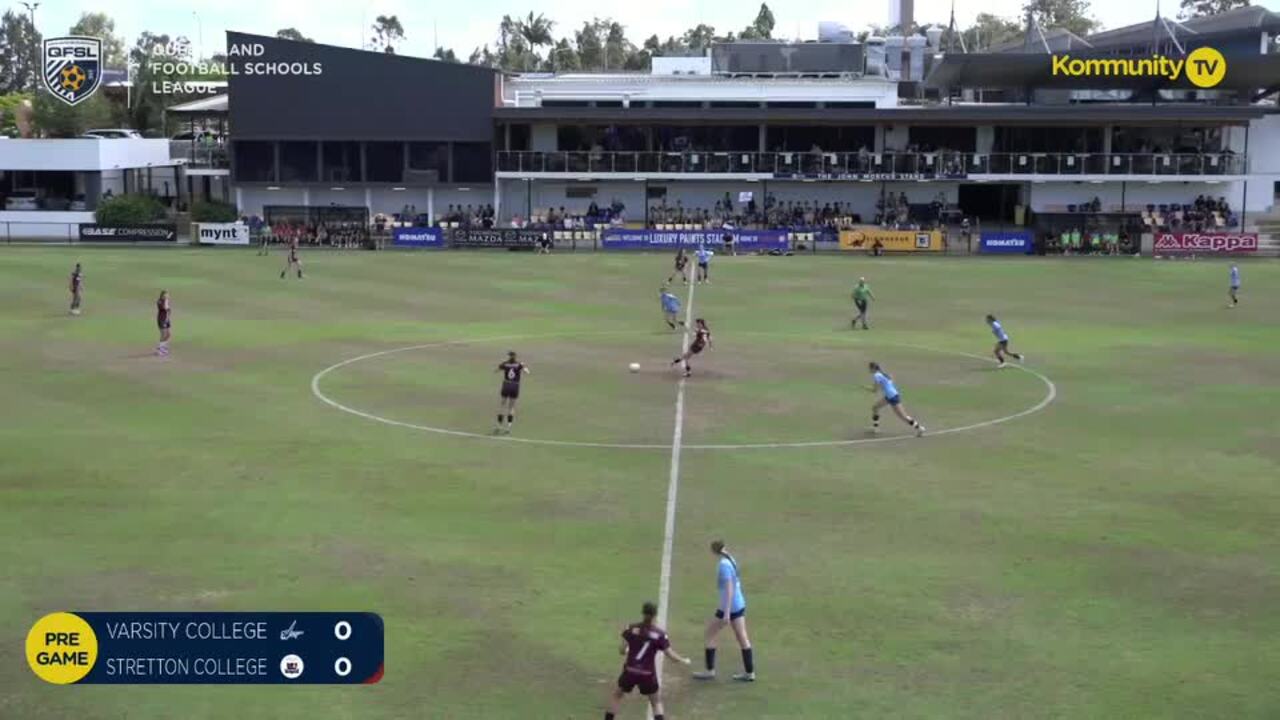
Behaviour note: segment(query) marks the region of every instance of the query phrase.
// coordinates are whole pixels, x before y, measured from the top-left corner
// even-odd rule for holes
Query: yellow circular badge
[[[89,673],[97,659],[98,643],[94,631],[86,621],[73,613],[57,612],[44,616],[33,625],[26,638],[26,657],[33,672],[44,681],[55,684],[68,684],[77,682]]]
[[[1205,88],[1210,88],[1219,84],[1225,76],[1227,64],[1223,55],[1215,49],[1208,47],[1200,47],[1190,53],[1185,60],[1185,75],[1190,82],[1198,87]]]

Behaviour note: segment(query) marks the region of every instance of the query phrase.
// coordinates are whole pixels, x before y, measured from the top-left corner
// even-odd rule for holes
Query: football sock
[[[879,425],[879,415],[873,412],[873,427],[878,429]]]
[[[746,673],[754,673],[754,668],[753,651],[750,647],[742,649],[743,666]]]
[[[604,720],[614,720],[615,716],[615,714],[611,712],[606,712],[604,716]]]
[[[664,720],[665,717],[664,714],[655,714],[654,716],[654,720]]]
[[[705,648],[704,656],[706,671],[715,671],[716,648]]]
[[[500,427],[501,426],[503,422],[503,417],[504,417],[502,413],[497,414],[497,423]]]
[[[513,424],[514,419],[514,415],[509,413],[506,417],[507,423],[509,427],[512,423]]]

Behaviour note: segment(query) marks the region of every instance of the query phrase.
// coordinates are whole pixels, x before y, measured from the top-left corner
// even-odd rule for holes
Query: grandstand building
[[[766,209],[800,203],[794,222],[811,221],[806,211],[835,206],[840,223],[915,224],[960,221],[1051,230],[1087,212],[1095,222],[1141,228],[1159,226],[1201,197],[1216,201],[1196,222],[1210,227],[1238,229],[1275,211],[1280,170],[1280,43],[1280,15],[1255,6],[1181,24],[1165,19],[1082,38],[1031,27],[1023,41],[982,53],[963,53],[939,33],[853,42],[728,44],[695,58],[655,58],[649,73],[505,74],[482,68],[230,33],[229,44],[260,44],[273,59],[323,63],[323,75],[230,78],[231,177],[236,201],[245,214],[265,214],[270,207],[339,206],[446,221],[490,205],[497,224],[561,223],[565,216],[624,224],[776,223]],[[1218,50],[1227,70],[1209,86],[1196,85],[1187,69],[1177,77],[1059,73],[1059,55],[1078,61],[1161,56],[1184,62],[1202,46]]]

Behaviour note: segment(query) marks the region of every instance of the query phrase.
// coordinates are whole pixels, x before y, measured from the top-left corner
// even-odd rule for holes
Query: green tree
[[[772,32],[775,26],[775,19],[772,12],[766,3],[762,3],[755,19],[752,24],[746,27],[740,35],[741,39],[772,39]]]
[[[983,12],[978,14],[973,25],[961,32],[965,48],[970,52],[979,52],[983,49],[1018,38],[1023,34],[1023,26],[1014,20]]]
[[[516,21],[516,30],[525,43],[536,56],[539,47],[553,45],[552,29],[555,23],[541,14],[535,16],[531,11],[527,17]]]
[[[22,134],[18,116],[31,104],[32,94],[28,93],[11,93],[0,96],[0,137],[18,137]]]
[[[124,41],[115,31],[115,24],[113,19],[105,13],[97,12],[85,12],[69,30],[69,34],[96,37],[102,41],[102,54],[105,67],[116,68],[124,68],[126,62],[125,45]]]
[[[568,72],[581,70],[581,63],[577,51],[567,38],[560,38],[550,50],[548,54],[548,70],[555,72]]]
[[[378,15],[372,27],[374,34],[370,41],[375,49],[379,49],[388,54],[395,54],[394,46],[405,38],[405,32],[403,26],[396,15]]]
[[[704,24],[699,24],[694,27],[686,30],[681,39],[684,46],[690,52],[697,54],[703,54],[714,42],[721,41],[721,37],[716,35],[715,27]]]
[[[110,101],[101,93],[97,93],[74,106],[69,105],[47,92],[36,93],[33,103],[33,124],[37,132],[44,137],[57,138],[73,138],[82,135],[86,130],[117,125],[117,112]]]
[[[1250,0],[1181,0],[1180,18],[1184,19],[1222,14],[1230,10],[1250,6]]]
[[[7,10],[0,18],[0,94],[21,91],[37,91],[40,63],[39,59],[42,37],[32,24],[30,18],[25,14]]]
[[[192,222],[203,223],[222,223],[235,222],[240,217],[236,205],[214,200],[198,200],[191,205],[190,216]]]
[[[98,224],[112,226],[145,224],[166,219],[165,210],[159,201],[149,195],[129,193],[101,199],[95,211],[95,219]]]
[[[603,36],[601,32],[602,21],[597,18],[592,21],[584,22],[582,28],[574,33],[574,41],[582,69],[593,71],[605,69],[606,61]]]
[[[459,62],[458,58],[453,50],[440,47],[437,47],[433,55],[434,58],[441,61],[455,63]]]
[[[276,33],[276,38],[301,42],[314,43],[314,40],[304,35],[294,27],[279,29]]]
[[[1023,7],[1024,14],[1029,13],[1041,28],[1045,30],[1063,28],[1083,37],[1100,27],[1100,22],[1091,17],[1089,0],[1029,0]]]
[[[164,92],[164,83],[190,81],[190,76],[166,73],[165,65],[180,60],[192,60],[189,40],[183,36],[172,37],[166,34],[155,34],[149,31],[142,31],[129,54],[129,61],[133,68],[133,88],[130,94],[130,104],[127,110],[127,125],[144,133],[157,134],[164,132],[162,125],[164,108],[186,98]],[[173,54],[168,50],[158,51],[159,47],[177,51]]]

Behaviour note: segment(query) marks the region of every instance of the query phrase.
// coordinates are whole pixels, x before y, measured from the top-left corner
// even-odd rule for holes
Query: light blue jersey
[[[899,396],[899,392],[891,378],[886,374],[881,371],[876,371],[873,376],[874,382],[878,385],[882,392],[885,399],[889,400]]]
[[[994,320],[990,322],[991,330],[998,341],[1005,342],[1009,342],[1009,337],[998,320]]]
[[[696,252],[697,258],[697,262],[702,265],[708,264],[712,255],[712,253],[704,246],[699,246]]]
[[[1241,284],[1240,272],[1238,266],[1232,266],[1230,269],[1230,283],[1232,288],[1239,288]]]
[[[679,299],[674,295],[668,292],[661,293],[661,301],[662,307],[665,313],[678,314],[680,310],[681,306]]]
[[[718,570],[717,587],[719,594],[718,603],[722,601],[725,590],[732,583],[733,595],[730,613],[737,613],[745,609],[746,605],[745,597],[743,593],[736,563],[730,557],[722,556],[719,562]]]

